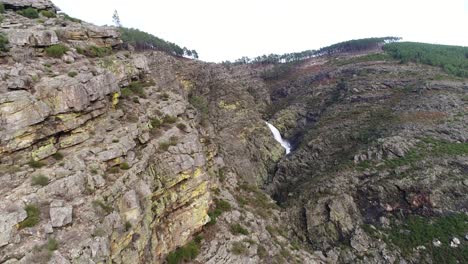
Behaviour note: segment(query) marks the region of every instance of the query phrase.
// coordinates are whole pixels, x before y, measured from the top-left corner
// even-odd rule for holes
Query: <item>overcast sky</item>
[[[234,60],[243,56],[253,57],[259,55],[273,53],[279,54],[318,48],[345,40],[369,37],[399,36],[408,41],[413,41],[468,46],[468,0],[290,0],[130,0],[51,0],[69,15],[98,25],[111,24],[113,11],[117,9],[123,26],[137,28],[182,46],[197,50],[202,60],[213,61]]]

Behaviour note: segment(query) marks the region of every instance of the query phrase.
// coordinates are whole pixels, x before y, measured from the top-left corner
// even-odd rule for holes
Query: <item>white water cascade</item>
[[[264,122],[267,124],[271,131],[273,135],[275,140],[280,143],[283,148],[285,148],[286,152],[286,155],[290,153],[291,149],[290,143],[288,141],[284,140],[283,139],[279,131],[276,127],[271,124],[267,122]]]

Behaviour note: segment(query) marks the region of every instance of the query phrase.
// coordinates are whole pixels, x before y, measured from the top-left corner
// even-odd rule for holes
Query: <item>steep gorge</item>
[[[462,235],[467,234],[468,182],[467,80],[447,75],[438,68],[416,64],[402,64],[394,60],[358,60],[368,54],[313,58],[292,65],[288,71],[275,74],[276,78],[265,78],[265,74],[276,69],[270,65],[224,65],[179,58],[155,51],[140,52],[119,49],[119,31],[112,27],[99,27],[63,17],[31,19],[19,15],[8,8],[21,9],[39,1],[10,1],[0,32],[8,36],[10,49],[0,56],[0,199],[0,263],[163,263],[169,253],[186,244],[196,243],[200,252],[193,261],[199,263],[418,263],[420,258],[436,264],[440,259],[466,261],[467,242]],[[416,245],[395,239],[400,231],[412,235],[417,231],[406,225],[416,215],[434,222],[449,220],[461,227],[442,236],[419,239]],[[281,145],[276,142],[264,120],[272,122],[293,145],[293,151],[286,157]],[[46,48],[62,44],[68,51],[57,59],[47,54]],[[112,53],[99,57],[82,51],[91,47],[112,48]],[[40,1],[39,9],[56,9],[49,1]],[[462,240],[457,248],[448,247],[454,236]],[[443,248],[432,246],[432,239],[442,240]],[[56,241],[59,245],[50,250],[50,242]]]

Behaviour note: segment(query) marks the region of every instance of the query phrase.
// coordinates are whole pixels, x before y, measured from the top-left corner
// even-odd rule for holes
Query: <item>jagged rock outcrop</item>
[[[24,8],[31,7],[39,9],[47,9],[58,10],[58,8],[49,0],[2,0],[2,4],[3,2],[7,7],[20,8]]]

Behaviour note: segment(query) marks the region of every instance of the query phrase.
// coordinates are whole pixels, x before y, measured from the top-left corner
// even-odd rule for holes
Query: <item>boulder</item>
[[[22,8],[32,7],[38,9],[47,9],[60,10],[49,0],[2,0],[2,1],[7,7],[9,6],[17,9]]]
[[[35,28],[29,28],[27,29],[8,29],[4,30],[8,37],[10,44],[16,46],[24,46],[41,47],[45,47],[60,43],[59,42],[56,32],[52,30],[43,30]]]
[[[50,209],[50,213],[51,223],[52,227],[62,227],[68,224],[72,223],[72,215],[73,207],[70,205],[65,205],[63,201],[58,200],[51,202]]]

